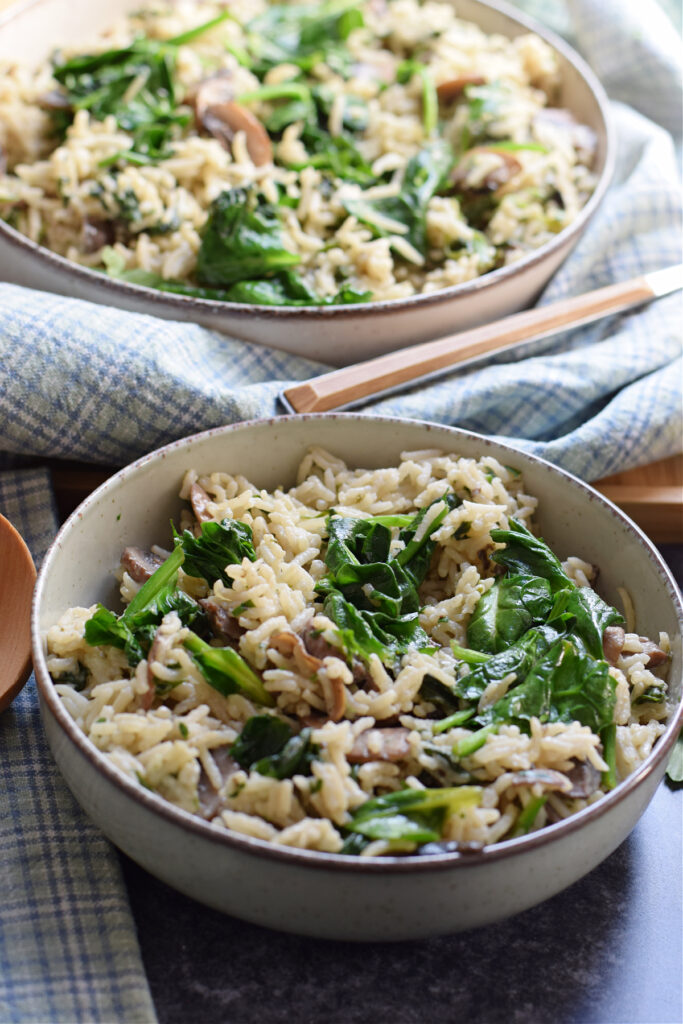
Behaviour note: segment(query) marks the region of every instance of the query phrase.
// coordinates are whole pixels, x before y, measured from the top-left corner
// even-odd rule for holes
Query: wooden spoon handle
[[[410,383],[442,375],[451,367],[516,345],[520,342],[549,336],[571,327],[579,326],[642,303],[664,293],[652,280],[659,274],[669,274],[669,270],[647,275],[513,315],[493,323],[384,355],[365,362],[339,369],[286,389],[282,396],[283,404],[293,412],[303,413],[325,411],[357,404],[369,396],[400,390]]]

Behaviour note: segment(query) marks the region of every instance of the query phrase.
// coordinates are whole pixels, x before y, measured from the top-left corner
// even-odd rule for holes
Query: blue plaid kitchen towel
[[[28,456],[54,456],[119,465],[177,437],[216,425],[277,413],[277,395],[285,385],[325,370],[325,366],[221,336],[208,330],[0,284],[0,456],[8,468]],[[53,767],[40,729],[33,681],[0,721],[0,1021],[152,1021],[155,1017],[117,858],[109,845],[82,816]],[[502,356],[477,369],[455,373],[443,381],[367,405],[367,411],[435,420],[507,439],[589,480],[680,451],[683,430],[681,404],[681,299],[675,294],[635,313],[537,344],[526,359],[509,362]],[[679,34],[652,0],[527,0],[523,6],[570,37],[593,65],[610,95],[619,142],[617,174],[599,215],[540,300],[546,303],[681,261],[681,199],[676,154],[681,126],[681,63]],[[48,477],[41,469],[7,469],[0,476],[0,510],[20,528],[38,561],[56,528]]]

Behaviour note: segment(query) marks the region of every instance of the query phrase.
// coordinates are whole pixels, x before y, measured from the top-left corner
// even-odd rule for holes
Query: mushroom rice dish
[[[639,636],[628,595],[622,592],[624,614],[604,602],[592,587],[598,569],[575,556],[561,562],[533,529],[536,499],[526,493],[520,472],[489,457],[479,461],[433,450],[404,452],[397,467],[355,470],[319,447],[305,452],[295,486],[270,492],[225,471],[186,474],[180,493],[187,506],[169,530],[166,547],[126,547],[118,573],[123,611],[73,607],[47,632],[48,666],[66,709],[96,748],[133,782],[216,827],[288,847],[363,856],[470,851],[544,828],[599,800],[647,757],[665,727],[669,638]]]
[[[454,286],[511,263],[549,241],[575,219],[594,189],[595,134],[557,104],[559,84],[556,52],[537,35],[493,36],[458,18],[453,5],[429,0],[330,0],[314,4],[268,4],[260,0],[233,0],[229,3],[149,5],[76,50],[65,46],[35,70],[13,65],[0,67],[0,217],[27,237],[68,259],[119,280],[183,295],[235,302],[274,305],[333,305],[405,298]]]

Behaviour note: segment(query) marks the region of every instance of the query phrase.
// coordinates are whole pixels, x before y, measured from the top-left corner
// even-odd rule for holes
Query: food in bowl
[[[405,452],[397,466],[356,470],[320,447],[304,454],[295,486],[268,491],[225,471],[186,474],[180,493],[190,503],[174,532],[173,550],[125,548],[119,575],[125,610],[119,615],[101,606],[71,609],[47,631],[48,667],[67,711],[94,744],[120,771],[179,807],[223,827],[279,846],[364,856],[466,852],[539,830],[592,804],[639,766],[663,732],[667,709],[668,634],[661,632],[656,642],[637,634],[627,594],[624,618],[590,587],[597,570],[575,556],[561,563],[531,529],[537,500],[525,492],[522,474],[489,455],[477,460],[430,450]]]
[[[595,188],[593,133],[554,103],[558,86],[557,57],[548,44],[532,33],[510,40],[458,19],[450,3],[370,0],[360,5],[334,1],[317,5],[191,4],[143,9],[103,35],[87,54],[59,51],[33,74],[15,66],[5,70],[0,88],[0,142],[9,173],[0,178],[0,215],[19,231],[64,257],[118,279],[182,295],[276,306],[334,305],[405,298],[454,286],[511,263],[548,242],[575,220]]]

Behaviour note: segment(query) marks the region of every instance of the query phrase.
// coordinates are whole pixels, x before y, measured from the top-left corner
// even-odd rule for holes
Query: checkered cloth
[[[56,527],[48,478],[41,470],[16,468],[25,456],[59,456],[108,464],[123,463],[177,437],[220,424],[277,413],[277,395],[285,385],[322,371],[325,366],[234,340],[196,326],[160,320],[0,284],[0,451],[6,470],[0,476],[0,509],[25,535],[38,562]],[[0,1021],[145,1021],[155,1019],[117,858],[105,840],[83,817],[51,765],[39,724],[33,682],[0,721]],[[536,344],[522,361],[506,356],[404,395],[367,404],[368,411],[436,420],[503,437],[590,480],[673,453],[681,446],[681,299],[675,294],[639,311]],[[612,107],[620,142],[617,175],[603,207],[570,259],[553,280],[540,301],[548,302],[679,262],[681,203],[673,135],[681,129],[680,40],[653,0],[533,0],[524,5],[569,34],[597,70],[614,101]]]

